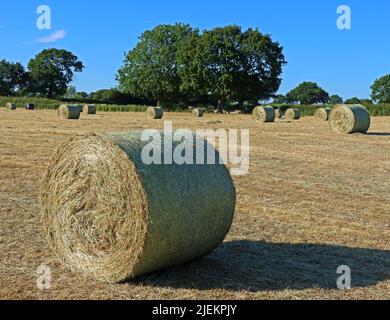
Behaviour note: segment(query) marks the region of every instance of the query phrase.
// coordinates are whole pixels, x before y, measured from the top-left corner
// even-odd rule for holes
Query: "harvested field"
[[[82,278],[57,263],[51,256],[40,221],[38,195],[41,181],[52,153],[59,144],[78,134],[126,131],[150,128],[162,129],[165,122],[149,122],[143,113],[99,113],[95,118],[82,114],[79,121],[64,121],[59,119],[56,111],[38,111],[32,112],[20,109],[10,113],[0,108],[0,299],[390,299],[390,117],[374,118],[368,135],[338,135],[331,132],[328,123],[315,121],[314,117],[305,117],[294,123],[277,122],[264,126],[256,126],[250,115],[209,115],[204,118],[196,118],[191,114],[164,114],[164,120],[172,120],[175,129],[220,128],[249,128],[251,132],[251,153],[250,172],[247,176],[233,177],[237,193],[236,214],[232,229],[224,244],[205,258],[118,285],[109,285]],[[341,265],[349,265],[352,271],[352,291],[341,291],[336,288],[337,268]],[[36,270],[43,263],[52,269],[52,289],[42,291],[36,288]]]

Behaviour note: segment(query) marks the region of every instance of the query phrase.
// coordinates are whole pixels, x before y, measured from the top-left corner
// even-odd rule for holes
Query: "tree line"
[[[235,25],[201,31],[186,24],[179,24],[172,25],[160,25],[151,30],[145,31],[140,37],[136,46],[125,55],[123,66],[117,71],[118,88],[99,90],[93,93],[77,92],[76,88],[70,85],[76,73],[83,71],[84,65],[74,53],[65,50],[55,49],[44,50],[29,61],[26,69],[19,63],[0,60],[0,96],[36,96],[50,98],[58,98],[101,101],[122,104],[155,104],[164,106],[213,105],[220,113],[230,104],[239,109],[248,106],[254,106],[261,101],[272,101],[279,104],[297,104],[308,105],[312,104],[362,103],[360,99],[356,98],[345,100],[337,95],[330,95],[316,83],[306,81],[285,95],[277,95],[282,81],[283,67],[287,64],[282,47],[278,42],[272,40],[271,36],[251,28],[245,30]],[[390,103],[390,74],[375,81],[372,87],[371,99],[363,102]]]

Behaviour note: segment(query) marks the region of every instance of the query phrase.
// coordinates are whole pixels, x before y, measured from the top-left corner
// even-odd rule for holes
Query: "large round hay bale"
[[[149,142],[143,141],[141,133],[112,133],[104,135],[90,135],[75,137],[58,148],[52,158],[41,188],[40,196],[42,220],[51,249],[58,258],[73,271],[107,282],[119,282],[198,258],[211,252],[222,243],[232,224],[235,205],[235,190],[229,172],[225,166],[220,164],[217,153],[217,165],[176,165],[145,164],[142,158],[143,149]],[[207,148],[213,148],[205,143],[205,162],[207,158]],[[181,142],[174,142],[172,154],[175,149]],[[190,150],[196,151],[195,144]]]
[[[259,106],[254,109],[252,114],[254,121],[258,123],[263,122],[261,123],[274,122],[275,120],[275,115],[276,117],[275,110],[273,107],[267,106],[263,107]]]
[[[16,110],[17,108],[16,104],[12,103],[6,103],[6,109],[11,110]]]
[[[160,107],[148,107],[146,113],[147,117],[149,120],[158,119],[162,119],[164,114],[163,109]]]
[[[31,103],[29,103],[25,105],[25,109],[28,110],[34,110],[35,109],[35,105]]]
[[[369,129],[371,124],[371,120],[370,115],[368,111],[364,106],[360,105],[336,105],[330,113],[329,120],[331,130],[337,133],[349,134],[356,133],[366,133]]]
[[[329,116],[331,109],[332,108],[318,108],[315,113],[314,115],[317,120],[322,121],[327,121],[329,120]]]
[[[285,114],[285,118],[289,121],[298,120],[301,118],[301,113],[299,109],[288,109]]]
[[[199,117],[199,118],[204,116],[205,110],[200,108],[196,108],[194,109],[193,110],[193,114],[195,117]]]
[[[92,114],[92,115],[96,114],[97,110],[96,106],[94,105],[84,105],[83,108],[83,112],[87,114]]]
[[[282,110],[281,112],[281,108],[280,110],[279,108],[275,110],[275,116],[277,119],[281,119],[283,115]]]
[[[76,120],[80,118],[80,106],[74,105],[66,105],[64,104],[60,106],[58,110],[58,115],[61,119],[65,119]]]

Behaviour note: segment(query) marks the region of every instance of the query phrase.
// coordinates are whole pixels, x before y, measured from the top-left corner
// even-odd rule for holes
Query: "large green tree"
[[[287,103],[287,99],[285,95],[280,94],[276,96],[273,101],[274,104],[285,104]]]
[[[123,91],[131,94],[137,97],[148,98],[152,98],[160,104],[169,101],[176,101],[182,94],[180,87],[181,82],[178,72],[177,57],[178,51],[181,45],[189,40],[193,35],[199,33],[189,25],[185,24],[176,24],[174,25],[160,25],[150,31],[147,31],[142,34],[136,47],[127,54],[122,67],[118,72],[117,79],[119,82],[119,88]]]
[[[12,96],[17,94],[19,90],[25,88],[27,80],[27,75],[25,70],[23,66],[19,63],[14,63],[8,62],[4,60],[0,60],[0,95],[7,96]]]
[[[328,103],[329,99],[329,94],[317,84],[313,82],[304,82],[296,88],[289,92],[286,96],[289,103],[299,103],[302,105],[309,105],[319,103]]]
[[[341,96],[337,95],[332,95],[331,97],[330,95],[329,103],[332,105],[342,104],[343,102],[343,98]]]
[[[262,34],[258,30],[250,29],[243,32],[239,26],[228,26],[207,31],[200,35],[192,35],[189,41],[181,46],[179,52],[179,74],[182,82],[181,89],[188,94],[198,96],[203,96],[207,95],[215,97],[218,102],[218,110],[222,111],[227,101],[232,100],[238,101],[267,99],[274,95],[281,85],[281,75],[283,66],[286,62],[281,47],[278,42],[273,42],[270,36]]]
[[[361,100],[359,98],[355,97],[348,99],[345,101],[345,104],[361,104]]]
[[[372,92],[371,94],[371,98],[376,102],[383,103],[390,103],[390,75],[386,75],[386,76],[380,78],[375,81],[371,88]]]
[[[69,51],[56,49],[47,49],[40,53],[28,63],[29,77],[30,82],[29,85],[29,90],[36,94],[50,98],[66,94],[68,86],[73,80],[75,72],[82,72],[84,67],[82,62],[77,59],[79,58]]]

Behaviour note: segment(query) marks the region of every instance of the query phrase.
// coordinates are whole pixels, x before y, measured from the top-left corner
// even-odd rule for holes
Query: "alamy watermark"
[[[51,30],[52,24],[51,8],[47,5],[40,5],[39,7],[38,5],[36,12],[39,16],[36,22],[36,25],[39,30]]]
[[[346,265],[340,265],[337,270],[337,274],[341,275],[337,280],[337,288],[340,290],[350,290],[352,287],[352,275],[350,267]]]
[[[240,176],[248,174],[250,162],[250,137],[249,129],[238,130],[234,129],[227,130],[223,129],[216,130],[210,129],[198,129],[195,133],[190,130],[185,129],[173,130],[173,126],[171,121],[165,121],[163,132],[151,129],[143,131],[141,139],[145,142],[150,142],[143,148],[141,156],[144,164],[149,165],[153,164],[158,165],[162,164],[167,165],[175,164],[180,165],[190,165],[194,164],[199,165],[229,165],[232,176]],[[217,146],[219,156],[218,158],[215,148]]]
[[[339,15],[337,21],[337,28],[340,30],[351,30],[352,28],[352,13],[351,8],[347,5],[340,5],[337,9],[337,14]]]
[[[41,290],[47,290],[51,289],[52,285],[52,275],[50,267],[47,266],[43,264],[39,266],[36,271],[37,278],[36,285],[37,283],[37,288]]]

